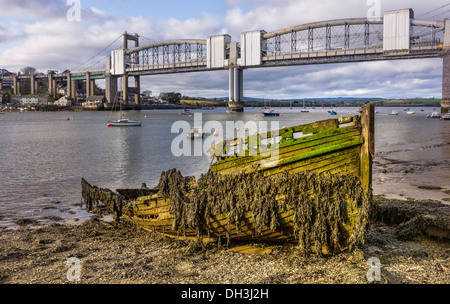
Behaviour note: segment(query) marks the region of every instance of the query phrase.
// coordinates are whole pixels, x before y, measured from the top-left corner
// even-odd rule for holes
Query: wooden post
[[[361,156],[360,160],[361,164],[361,179],[362,185],[366,190],[370,190],[372,187],[372,165],[375,152],[375,142],[374,111],[374,104],[367,104],[362,107],[361,121],[362,131],[362,137],[364,141],[363,145],[361,147]]]

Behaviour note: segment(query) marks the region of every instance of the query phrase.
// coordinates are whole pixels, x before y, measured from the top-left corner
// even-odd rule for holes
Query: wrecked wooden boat
[[[372,200],[372,160],[374,156],[374,105],[364,105],[360,115],[316,122],[243,138],[228,139],[211,147],[210,152],[215,161],[208,172],[197,181],[192,177],[184,177],[175,169],[162,173],[158,186],[151,190],[144,186],[139,189],[116,190],[102,189],[91,185],[82,178],[82,196],[88,209],[101,202],[109,207],[117,219],[126,219],[147,230],[182,239],[215,240],[219,241],[242,240],[280,242],[296,242],[303,251],[314,250],[318,253],[337,253],[364,242]]]

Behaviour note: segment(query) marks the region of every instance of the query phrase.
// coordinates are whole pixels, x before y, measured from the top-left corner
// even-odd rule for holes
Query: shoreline
[[[331,257],[312,255],[306,257],[291,244],[232,243],[230,248],[220,247],[214,243],[206,244],[203,248],[194,243],[179,241],[141,230],[130,223],[122,222],[117,224],[110,221],[109,216],[103,219],[97,216],[76,225],[66,225],[54,224],[36,227],[26,225],[16,230],[0,228],[0,284],[67,284],[68,258],[77,257],[81,264],[81,284],[304,284],[369,284],[366,275],[370,268],[367,263],[368,258],[375,257],[381,261],[381,284],[450,284],[450,244],[449,240],[450,222],[450,206],[431,202],[389,200],[378,196],[374,198],[375,213],[364,245],[351,252],[345,252]],[[420,219],[428,220],[438,215],[432,223],[438,223],[447,233],[447,238],[428,237],[429,221],[420,223]]]

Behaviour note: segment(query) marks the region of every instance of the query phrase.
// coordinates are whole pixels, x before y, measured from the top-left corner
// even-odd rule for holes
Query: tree
[[[181,93],[170,92],[172,93],[167,93],[167,98],[169,103],[174,104],[179,104],[182,96]]]
[[[37,70],[33,67],[25,67],[21,69],[22,74],[25,75],[31,75],[36,74]]]

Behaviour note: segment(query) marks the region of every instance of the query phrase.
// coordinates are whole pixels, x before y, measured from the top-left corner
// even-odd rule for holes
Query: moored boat
[[[362,115],[326,120],[246,137],[228,139],[211,147],[211,155],[215,161],[208,172],[197,181],[192,177],[183,177],[176,169],[162,173],[158,186],[153,189],[119,190],[115,192],[93,186],[82,179],[82,197],[89,208],[96,203],[102,202],[114,211],[116,218],[126,219],[147,230],[182,239],[238,240],[250,240],[296,242],[306,251],[313,249],[319,253],[337,253],[363,241],[372,198],[372,161],[374,154],[374,105],[367,105],[362,108]]]
[[[442,118],[444,119],[442,120],[450,120],[450,113],[446,113]]]
[[[440,119],[441,117],[441,115],[436,112],[431,113],[433,114],[427,116],[427,118],[436,119]]]
[[[280,116],[280,113],[276,113],[274,110],[268,109],[263,111],[264,116],[269,116],[267,117],[274,116]]]

